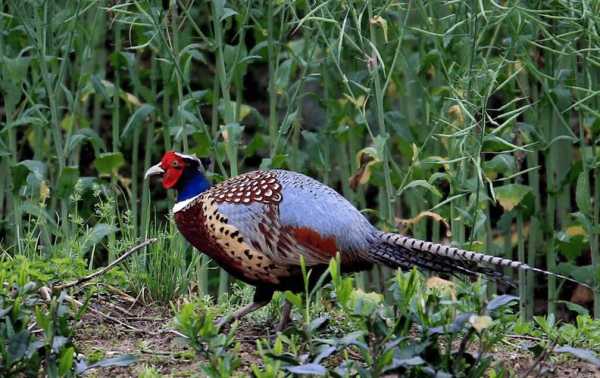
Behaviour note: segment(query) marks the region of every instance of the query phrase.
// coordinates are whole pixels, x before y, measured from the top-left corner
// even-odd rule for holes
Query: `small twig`
[[[173,357],[176,353],[177,352],[168,352],[154,351],[146,349],[141,349],[140,352],[146,354],[150,354],[154,355],[163,356]]]
[[[127,317],[124,319],[131,321],[141,321],[160,322],[166,322],[166,319],[162,318],[148,317],[139,317],[133,316],[131,317]]]
[[[124,314],[129,318],[134,318],[136,317],[135,314],[134,314],[127,310],[119,306],[109,302],[106,300],[102,300],[102,304],[107,306],[120,312]]]
[[[127,258],[132,254],[137,251],[157,241],[156,237],[146,240],[130,249],[118,258],[108,265],[101,269],[93,273],[83,277],[81,277],[74,281],[52,287],[52,292],[58,292],[68,288],[70,288],[91,280],[107,272]]]
[[[143,296],[143,295],[145,288],[146,287],[142,287],[142,288],[139,292],[137,296],[135,297],[133,302],[131,302],[131,304],[128,309],[129,310],[133,309],[133,308],[138,302],[141,296]]]
[[[185,351],[166,352],[158,351],[154,351],[147,349],[141,349],[140,352],[144,354],[147,354],[159,356],[169,357],[173,360],[180,361],[193,361],[187,358],[186,358],[188,353]]]
[[[127,293],[120,289],[109,284],[103,283],[99,284],[107,288],[107,290],[112,292],[120,296],[122,300],[126,301],[130,303],[135,303],[136,299]]]
[[[557,338],[551,342],[546,349],[544,349],[536,359],[533,364],[525,373],[522,377],[525,378],[529,376],[535,369],[554,349],[558,341],[558,338]],[[541,371],[535,376],[537,377]]]
[[[547,340],[539,337],[538,337],[526,335],[521,335],[511,334],[505,336],[509,338],[522,339],[536,341],[542,341]]]
[[[173,329],[163,329],[156,332],[155,331],[155,335],[170,333],[182,338],[186,339],[190,338],[185,335]]]
[[[471,327],[461,341],[458,352],[457,352],[455,360],[454,358],[454,363],[452,367],[452,370],[454,370],[454,365],[463,359],[464,355],[464,354],[469,343],[469,340],[474,333],[475,333],[475,329]],[[451,355],[450,345],[449,347],[449,352]]]
[[[147,333],[146,331],[133,326],[114,317],[101,311],[95,309],[91,307],[87,307],[91,312],[100,316],[108,320],[121,325],[133,331],[140,333]],[[64,298],[68,301],[80,307],[83,306],[83,303],[67,295]]]

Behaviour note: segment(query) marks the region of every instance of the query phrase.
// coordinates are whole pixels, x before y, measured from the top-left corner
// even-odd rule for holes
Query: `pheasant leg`
[[[221,327],[234,321],[238,320],[242,318],[248,314],[257,310],[263,307],[269,303],[269,301],[264,301],[260,302],[253,302],[243,307],[232,314],[222,317],[217,323],[217,327]]]
[[[282,314],[279,322],[275,329],[275,333],[282,332],[288,326],[291,320],[291,312],[292,306],[290,302],[286,300],[285,301],[282,311]]]
[[[230,315],[227,315],[220,319],[216,324],[219,328],[234,321],[238,320],[252,312],[253,312],[267,305],[271,301],[274,290],[261,287],[257,287],[256,291],[255,291],[252,303],[245,306]]]

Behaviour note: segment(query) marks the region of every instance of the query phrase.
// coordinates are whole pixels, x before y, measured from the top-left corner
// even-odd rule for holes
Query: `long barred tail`
[[[471,276],[484,275],[493,279],[502,280],[502,274],[491,267],[507,267],[536,272],[570,281],[592,289],[590,286],[566,276],[533,267],[521,262],[461,249],[445,245],[420,240],[396,234],[380,232],[377,236],[374,246],[370,251],[370,257],[376,261],[394,268],[410,269],[414,266],[432,271],[454,275],[462,275]]]

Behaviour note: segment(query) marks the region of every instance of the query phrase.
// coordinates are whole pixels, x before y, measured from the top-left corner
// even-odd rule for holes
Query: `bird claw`
[[[289,321],[286,321],[289,319],[286,319],[282,318],[278,323],[274,329],[274,331],[276,334],[281,332],[281,333],[285,331],[288,327],[289,325]]]
[[[231,316],[227,316],[227,315],[219,319],[214,322],[214,326],[219,330],[223,328],[225,326],[231,323],[232,319]]]

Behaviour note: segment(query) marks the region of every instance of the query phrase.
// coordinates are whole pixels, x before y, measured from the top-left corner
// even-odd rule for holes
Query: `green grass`
[[[194,290],[223,299],[231,288],[228,276],[188,248],[166,216],[174,198],[143,181],[143,172],[170,148],[213,158],[212,178],[215,182],[254,168],[289,168],[309,174],[338,189],[381,228],[391,231],[406,223],[414,235],[525,261],[537,267],[559,272],[596,287],[600,283],[598,138],[600,127],[600,44],[600,4],[593,1],[570,2],[382,1],[159,1],[99,2],[88,0],[29,0],[26,12],[20,0],[0,0],[0,175],[0,252],[9,259],[19,255],[41,262],[68,256],[79,258],[89,270],[115,259],[118,253],[142,238],[161,234],[161,242],[130,262],[126,269],[129,290],[149,293],[152,300],[167,301]],[[574,287],[553,279],[507,271],[519,282],[522,321],[544,313],[563,317],[576,314],[568,304]],[[357,286],[382,290],[395,274],[385,268],[357,275]],[[600,317],[599,291],[583,307]],[[533,309],[536,298],[547,302],[543,309]]]
[[[96,184],[130,208],[131,236],[147,235],[154,212],[164,213],[162,202],[151,201],[152,190],[143,182],[141,173],[167,149],[176,149],[214,158],[215,181],[255,167],[287,167],[311,174],[342,190],[357,206],[374,208],[375,222],[392,230],[398,218],[410,218],[431,209],[448,222],[455,243],[499,253],[557,271],[570,271],[578,278],[592,284],[598,273],[598,205],[589,199],[597,192],[595,139],[597,118],[596,3],[584,2],[570,7],[565,3],[516,4],[377,2],[357,3],[223,2],[200,3],[174,2],[166,10],[159,1],[135,1],[106,7],[90,1],[37,2],[30,13],[20,10],[17,1],[2,2],[2,106],[1,167],[8,178],[0,187],[0,203],[6,216],[2,227],[3,245],[22,252],[22,236],[32,232],[40,237],[42,250],[75,235],[69,218],[75,211],[90,211],[92,207],[72,199],[77,183]],[[525,297],[523,314],[531,318],[535,278],[524,274],[519,280]],[[362,148],[372,149],[357,192],[347,186],[349,176],[361,169],[358,157]],[[442,237],[438,221],[419,221],[413,231],[421,237]],[[547,291],[549,313],[557,313],[556,301],[565,295],[555,280],[549,279]],[[493,242],[504,232],[515,232],[528,241],[519,248]],[[227,292],[227,275],[221,271],[217,296]],[[364,201],[366,186],[380,192],[375,200]],[[585,231],[574,237],[562,237],[577,227]],[[516,229],[498,225],[510,216]],[[52,230],[34,226],[51,221]],[[119,236],[110,234],[112,245]]]

